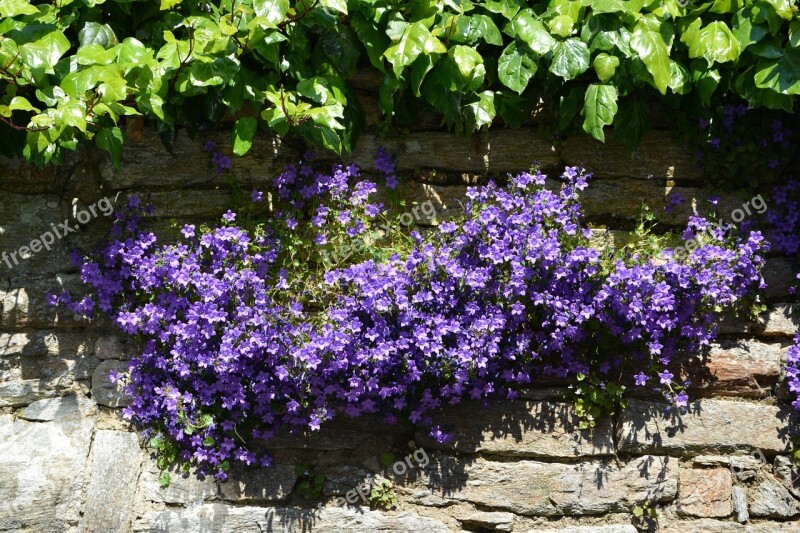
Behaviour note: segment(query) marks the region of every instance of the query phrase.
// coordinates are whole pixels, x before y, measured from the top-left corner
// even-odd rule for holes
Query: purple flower
[[[667,385],[671,384],[672,380],[674,376],[672,373],[667,370],[664,371],[659,373],[658,374],[661,384]]]
[[[648,375],[647,377],[643,372],[639,372],[639,373],[635,375],[635,383],[637,386],[641,386],[645,385],[648,379]]]

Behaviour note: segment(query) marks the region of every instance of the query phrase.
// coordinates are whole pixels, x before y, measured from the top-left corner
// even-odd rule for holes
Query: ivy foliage
[[[45,164],[87,140],[110,152],[117,164],[123,140],[123,118],[141,114],[156,122],[168,147],[178,127],[194,133],[229,117],[238,118],[233,129],[234,153],[246,154],[258,129],[286,135],[290,130],[337,153],[351,149],[363,125],[363,113],[348,80],[355,71],[368,68],[381,74],[380,105],[389,123],[409,123],[433,108],[452,127],[465,133],[486,127],[499,117],[512,128],[522,125],[543,93],[554,100],[561,129],[579,128],[604,141],[604,126],[613,125],[615,136],[633,149],[650,123],[648,101],[657,96],[673,107],[711,106],[725,94],[734,93],[756,107],[791,110],[800,89],[800,23],[796,2],[785,0],[557,0],[534,2],[515,0],[235,0],[215,2],[193,0],[57,0],[52,1],[0,0],[0,144],[8,154],[21,154],[37,164]]]

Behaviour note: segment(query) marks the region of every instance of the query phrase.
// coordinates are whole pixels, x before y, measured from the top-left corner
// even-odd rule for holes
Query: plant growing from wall
[[[179,242],[163,243],[141,226],[149,208],[133,196],[100,248],[79,259],[82,278],[93,294],[74,301],[67,293],[52,298],[83,314],[106,313],[119,328],[141,340],[142,352],[132,359],[126,385],[133,401],[123,414],[144,429],[145,437],[169,444],[166,461],[189,463],[224,480],[233,462],[269,465],[263,446],[282,428],[317,428],[334,417],[377,414],[390,423],[404,418],[428,427],[441,442],[451,437],[435,424],[434,411],[464,398],[515,397],[517,389],[544,378],[590,383],[595,390],[614,391],[605,409],[619,402],[624,383],[660,390],[679,409],[688,402],[673,355],[708,344],[714,337],[714,313],[748,305],[752,290],[760,286],[764,239],[757,231],[740,237],[695,215],[681,238],[697,238],[698,246],[680,258],[670,251],[599,251],[589,246],[589,231],[582,220],[578,193],[588,186],[586,173],[567,167],[557,191],[549,190],[541,172],[522,172],[504,188],[493,183],[469,190],[462,214],[424,237],[414,230],[404,238],[389,236],[381,243],[397,243],[395,253],[387,254],[377,245],[330,268],[318,261],[330,243],[371,233],[382,216],[392,216],[375,198],[377,184],[362,177],[357,167],[337,165],[327,172],[304,160],[275,179],[276,214],[263,221],[228,212],[217,227],[185,225]],[[384,187],[397,185],[391,161],[383,152],[377,161]]]
[[[655,0],[556,0],[528,3],[517,0],[427,0],[411,2],[396,0],[234,0],[227,2],[164,0],[159,3],[135,0],[33,2],[29,0],[1,0],[0,9],[0,149],[41,164],[58,158],[86,140],[109,152],[119,165],[125,118],[141,115],[156,124],[167,147],[174,141],[175,129],[186,127],[192,134],[235,115],[232,135],[233,153],[246,154],[258,129],[283,135],[291,131],[337,153],[352,147],[363,125],[363,115],[348,79],[359,68],[382,77],[379,100],[387,121],[404,125],[433,109],[458,131],[471,132],[486,127],[498,118],[514,127],[522,125],[542,95],[555,105],[560,129],[578,128],[603,141],[605,126],[613,126],[615,136],[633,148],[649,126],[649,101],[658,99],[674,109],[709,108],[726,95],[736,94],[754,107],[791,110],[800,91],[800,22],[796,3],[783,0],[748,0],[744,2]]]

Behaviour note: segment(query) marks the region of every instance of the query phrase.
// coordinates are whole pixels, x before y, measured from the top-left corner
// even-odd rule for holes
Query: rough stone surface
[[[703,400],[691,403],[687,415],[666,414],[666,405],[632,400],[622,414],[618,441],[620,450],[627,452],[668,453],[681,455],[688,453],[730,453],[738,450],[759,449],[766,453],[778,453],[787,450],[790,444],[787,432],[790,414],[772,406],[721,400]]]
[[[749,508],[751,516],[783,519],[794,517],[800,513],[800,502],[797,501],[783,484],[771,477],[767,477],[764,481],[759,484],[756,488],[750,491],[750,503]]]
[[[56,396],[56,391],[37,380],[20,380],[18,381],[12,381],[0,382],[0,407],[17,407],[27,405],[41,399],[49,397]]]
[[[732,502],[733,510],[736,516],[736,520],[741,523],[745,523],[749,520],[749,516],[747,500],[747,492],[742,486],[734,486],[732,489]]]
[[[412,512],[388,513],[359,509],[325,507],[319,510],[283,508],[236,507],[220,504],[206,504],[183,509],[172,509],[148,512],[134,522],[133,532],[183,532],[214,533],[218,532],[257,533],[269,532],[274,533],[327,532],[372,533],[378,531],[382,533],[450,533],[450,529],[443,523],[435,519],[420,516]]]
[[[487,509],[509,511],[517,514],[534,516],[589,515],[620,511],[628,511],[635,505],[646,500],[658,502],[673,500],[677,494],[678,468],[677,460],[668,457],[644,456],[619,465],[609,462],[584,462],[576,464],[548,463],[525,460],[509,463],[478,459],[469,464],[440,462],[427,472],[426,485],[447,498],[469,502]]]
[[[785,523],[777,522],[738,524],[735,522],[710,519],[704,519],[700,520],[682,520],[665,523],[659,530],[659,533],[771,533],[779,531],[792,532],[796,532],[800,530],[800,522]]]
[[[95,433],[92,448],[89,482],[86,492],[81,531],[88,533],[104,533],[110,531],[127,531],[134,513],[133,506],[137,480],[139,476],[142,459],[142,453],[136,433],[100,430]]]
[[[17,413],[18,417],[24,420],[46,422],[63,419],[66,414],[73,413],[78,411],[85,416],[92,416],[96,414],[97,409],[93,402],[82,396],[76,395],[71,395],[65,397],[41,400],[34,402]]]
[[[589,162],[602,161],[602,164],[594,164],[590,170],[599,178],[639,177],[645,179],[656,179],[671,178],[684,181],[699,180],[703,175],[691,150],[687,147],[675,144],[668,131],[654,131],[643,140],[633,157],[629,156],[623,146],[609,139],[604,143],[579,137],[571,137],[564,142],[561,155],[563,160],[570,165],[585,165]]]
[[[475,526],[494,531],[512,531],[515,515],[511,513],[501,512],[475,512],[462,517],[456,517],[458,521],[467,526]]]
[[[118,383],[112,383],[109,376],[111,371],[124,372],[128,370],[128,365],[126,362],[117,360],[105,360],[98,364],[92,375],[92,397],[97,404],[112,407],[123,407],[131,404],[131,400],[120,388]]]
[[[148,463],[140,479],[140,492],[146,500],[171,504],[195,504],[211,500],[223,500],[241,502],[277,502],[285,500],[294,486],[297,478],[293,465],[275,465],[268,468],[253,468],[245,470],[235,470],[230,473],[228,481],[219,484],[211,475],[202,480],[194,475],[182,475],[178,473],[171,473],[170,484],[163,489],[159,483],[160,470],[152,463]]]
[[[764,335],[785,336],[792,336],[800,327],[800,306],[783,303],[779,303],[772,306],[765,314],[760,317],[760,321],[763,329],[760,333]]]
[[[126,360],[130,358],[131,342],[118,336],[103,336],[98,338],[95,344],[94,351],[96,357],[101,360],[107,360],[111,359],[122,360]]]
[[[692,394],[696,396],[705,394],[732,395],[747,397],[768,397],[771,393],[771,387],[777,382],[787,349],[776,343],[767,344],[755,341],[739,340],[713,344],[707,354],[703,357],[694,358],[686,362],[682,372],[685,378],[692,382]]]
[[[62,398],[63,404],[58,421],[50,422],[31,422],[13,418],[9,415],[0,415],[0,492],[0,530],[25,531],[67,531],[77,525],[81,506],[81,487],[92,435],[92,419],[84,416],[77,403]]]
[[[627,524],[618,524],[616,525],[602,525],[565,527],[561,528],[533,529],[528,530],[527,533],[637,533],[637,529],[633,525]]]
[[[416,441],[426,447],[440,447],[461,452],[523,457],[572,457],[606,455],[613,454],[613,433],[609,419],[601,420],[591,436],[589,431],[578,430],[578,418],[571,404],[551,402],[532,402],[518,401],[510,403],[491,403],[485,406],[476,401],[465,401],[437,417],[437,423],[443,424],[454,437],[452,441],[443,446],[437,445],[435,440],[422,433],[416,434]]]
[[[687,468],[680,471],[679,502],[678,510],[682,515],[709,518],[729,517],[732,511],[731,495],[732,489],[732,478],[730,470],[722,468],[702,469]]]

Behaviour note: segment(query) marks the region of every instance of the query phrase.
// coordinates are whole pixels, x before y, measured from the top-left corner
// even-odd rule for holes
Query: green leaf
[[[693,74],[694,83],[702,102],[706,106],[711,106],[711,97],[716,90],[720,83],[721,77],[717,70],[702,70]]]
[[[286,19],[286,16],[289,9],[289,0],[253,0],[253,9],[258,17],[263,17],[271,24],[276,25]]]
[[[513,29],[518,37],[527,44],[535,52],[540,55],[548,54],[556,45],[556,41],[550,34],[542,22],[536,19],[534,12],[530,9],[524,9],[515,17],[512,23]]]
[[[170,473],[166,471],[165,471],[160,474],[158,481],[161,488],[165,488],[169,486],[170,484]]]
[[[589,65],[590,53],[586,44],[578,39],[573,38],[562,42],[557,42],[554,49],[551,64],[549,70],[550,72],[567,80],[573,79],[588,69]]]
[[[96,22],[87,22],[81,30],[78,35],[80,46],[83,47],[93,44],[99,45],[104,48],[108,48],[117,44],[117,38],[114,32],[108,24],[100,24]]]
[[[203,439],[203,445],[208,447],[212,446],[216,443],[215,439],[209,436]]]
[[[775,60],[762,60],[758,62],[754,78],[756,87],[763,89],[770,89],[778,93],[786,95],[800,95],[800,48],[785,48],[783,58]]]
[[[398,43],[388,48],[384,54],[393,67],[393,71],[398,79],[402,79],[402,73],[405,68],[415,61],[420,54],[446,53],[447,49],[428,29],[422,22],[416,22],[405,27]]]
[[[758,42],[768,34],[768,30],[759,24],[754,24],[749,16],[747,16],[742,13],[738,13],[734,19],[733,34],[739,42],[742,50],[746,49],[750,45]]]
[[[567,96],[562,98],[558,107],[558,125],[560,130],[567,130],[572,123],[582,106],[584,99],[585,89],[581,86],[576,86],[572,88]]]
[[[512,41],[505,49],[498,60],[498,76],[500,81],[507,87],[520,94],[524,91],[530,80],[535,74],[538,67],[536,58],[526,46],[519,46],[516,41]]]
[[[586,90],[582,115],[584,118],[583,129],[593,137],[603,143],[605,139],[603,128],[612,123],[618,109],[617,105],[618,93],[616,88],[610,85],[590,84]]]
[[[495,117],[496,111],[494,105],[494,93],[491,91],[484,91],[478,94],[479,100],[465,106],[467,114],[473,129],[480,129],[481,127],[490,125]]]
[[[70,44],[63,32],[57,30],[53,30],[41,37],[36,41],[24,44],[19,47],[20,57],[25,64],[32,69],[49,69],[54,67],[59,60],[70,48]]]
[[[650,128],[650,109],[647,103],[635,100],[627,100],[622,103],[616,116],[614,122],[614,128],[613,132],[615,140],[622,143],[631,154],[639,144],[644,135]]]
[[[593,62],[593,67],[600,80],[605,83],[613,77],[616,70],[619,65],[619,58],[605,53],[600,53],[595,58]]]
[[[95,141],[98,147],[107,151],[111,154],[112,160],[116,168],[119,169],[121,165],[121,156],[123,140],[123,136],[120,127],[105,128],[96,134]]]
[[[128,88],[125,79],[121,78],[115,78],[100,84],[98,88],[98,91],[101,96],[101,100],[106,103],[112,102],[123,101],[127,98]]]
[[[555,17],[547,23],[551,33],[560,37],[565,38],[569,36],[572,32],[574,24],[573,19],[566,15],[560,15]]]
[[[671,78],[670,61],[669,55],[666,44],[661,34],[653,31],[647,27],[644,23],[640,22],[636,27],[631,37],[631,47],[645,65],[648,71],[652,76],[655,87],[663,94],[665,94]]]
[[[593,13],[626,13],[632,10],[620,0],[582,0],[581,5],[585,7],[590,7]]]
[[[346,15],[348,14],[347,7],[347,0],[320,0],[320,3],[322,6],[332,10]]]
[[[233,132],[234,136],[233,149],[234,154],[241,156],[247,153],[252,146],[252,139],[253,139],[257,129],[257,119],[253,117],[242,117],[235,122]]]
[[[163,11],[169,10],[174,7],[180,4],[181,4],[182,0],[161,0],[160,5],[160,10]]]
[[[39,10],[28,1],[24,0],[0,0],[0,17],[7,18],[15,17],[21,15],[34,15],[39,14]]]
[[[710,12],[715,13],[723,14],[730,13],[734,13],[740,10],[745,4],[744,0],[715,0],[713,4],[710,9]]]
[[[722,63],[734,60],[738,58],[741,51],[739,42],[725,23],[720,21],[716,21],[710,23],[699,31],[696,37],[689,42],[689,56],[693,58],[704,57],[710,66],[717,62]]]
[[[460,45],[456,45],[450,49],[449,53],[455,62],[462,81],[462,86],[471,86],[476,79],[478,84],[482,81],[485,74],[485,68],[483,64],[483,59],[479,53],[471,47]]]
[[[521,0],[485,0],[484,6],[489,12],[502,14],[502,16],[509,20],[513,19],[514,15],[518,12],[522,3]]]
[[[503,39],[499,29],[491,18],[486,15],[470,15],[452,14],[443,18],[442,23],[446,38],[451,42],[469,44],[474,44],[483,39],[486,43],[501,46],[503,43]]]
[[[8,106],[11,111],[19,110],[20,111],[32,111],[39,112],[39,109],[35,108],[25,97],[15,96],[11,100]]]

